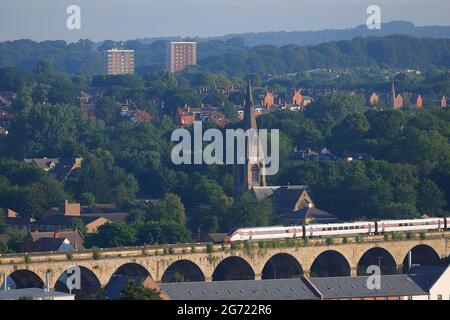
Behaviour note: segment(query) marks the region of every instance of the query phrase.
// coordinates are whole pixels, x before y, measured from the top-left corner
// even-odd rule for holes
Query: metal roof
[[[359,298],[370,297],[381,297],[404,296],[409,296],[428,295],[428,292],[419,286],[412,278],[405,274],[400,274],[396,275],[381,275],[381,284],[379,289],[370,289],[368,286],[368,276],[348,277],[334,277],[312,278],[310,280],[312,284],[316,287],[325,299]]]
[[[171,299],[176,300],[313,300],[320,299],[320,297],[304,277],[288,279],[231,281],[198,282],[180,283],[169,283],[161,284],[161,289],[169,295]]]
[[[22,289],[0,290],[0,300],[16,300],[22,297],[32,297],[33,299],[46,300],[46,299],[50,300],[57,299],[74,300],[74,295],[67,293],[55,291],[45,291],[44,289],[36,288],[26,288]]]

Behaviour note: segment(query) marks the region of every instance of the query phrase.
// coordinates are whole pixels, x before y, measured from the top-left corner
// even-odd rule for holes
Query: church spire
[[[245,159],[245,163],[241,164],[234,164],[234,182],[233,191],[234,195],[238,195],[254,187],[262,186],[266,186],[266,183],[264,171],[264,164],[261,158],[259,140],[255,114],[252,88],[250,79],[248,80],[244,111],[243,131],[253,131],[250,133],[246,133],[245,142],[245,150],[246,154]],[[251,154],[250,150],[256,153],[255,155]],[[250,145],[255,143],[257,145]]]
[[[396,102],[395,104],[396,95],[394,81],[392,80],[391,97],[391,108],[394,109],[395,109],[395,108]]]
[[[247,85],[247,90],[245,103],[244,114],[244,130],[251,129],[257,130],[256,119],[254,110],[253,89],[252,91],[251,81],[249,77]]]

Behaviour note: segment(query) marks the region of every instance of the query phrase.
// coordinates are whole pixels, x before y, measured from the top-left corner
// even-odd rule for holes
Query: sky
[[[375,4],[381,7],[381,22],[400,20],[410,21],[417,25],[450,25],[450,0],[230,0],[0,0],[0,41],[20,39],[30,39],[38,41],[59,39],[71,42],[80,39],[90,39],[94,41],[100,41],[108,39],[117,40],[126,40],[140,38],[173,36],[194,37],[217,36],[228,34],[251,32],[278,31],[297,31],[350,28],[366,23],[368,15],[365,11],[369,5]],[[81,30],[69,30],[66,26],[66,21],[70,15],[65,12],[70,5],[78,5],[81,13]]]

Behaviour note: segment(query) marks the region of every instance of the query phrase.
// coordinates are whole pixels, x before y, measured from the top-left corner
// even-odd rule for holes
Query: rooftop
[[[380,297],[403,296],[415,296],[422,295],[427,296],[429,293],[422,288],[409,276],[405,274],[397,274],[395,275],[383,275],[381,278],[381,284],[380,289],[372,289],[367,286],[369,276],[347,277],[333,277],[311,278],[311,283],[318,289],[325,299],[361,298],[366,297]]]
[[[23,288],[25,289],[1,290],[0,291],[0,300],[16,300],[22,297],[30,297],[37,300],[74,300],[76,295],[55,291],[45,291],[44,289],[36,288]]]
[[[161,284],[161,289],[169,295],[174,300],[315,300],[321,298],[304,277],[290,279],[229,281],[204,282],[174,283],[169,283]]]

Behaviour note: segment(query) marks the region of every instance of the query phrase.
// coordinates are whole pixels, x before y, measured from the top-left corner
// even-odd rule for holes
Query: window
[[[441,294],[440,294],[438,295],[437,296],[437,300],[442,300],[442,298],[443,298]]]

